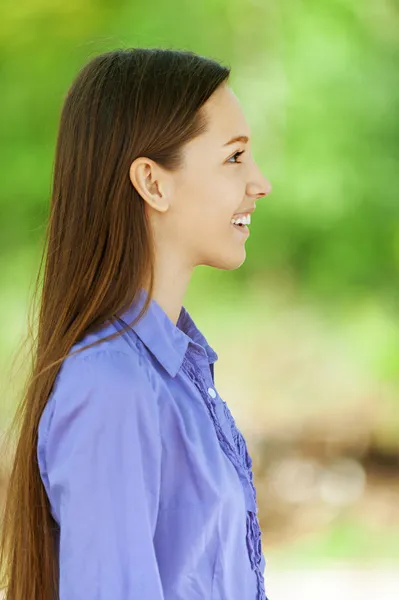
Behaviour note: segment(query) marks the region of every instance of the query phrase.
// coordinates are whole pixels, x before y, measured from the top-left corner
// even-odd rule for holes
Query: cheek
[[[190,183],[179,190],[179,200],[175,204],[175,214],[176,234],[183,235],[187,243],[194,242],[196,246],[200,240],[211,241],[217,241],[219,236],[230,233],[230,220],[239,207],[243,205],[245,194],[245,189],[231,173],[203,173],[198,173]]]

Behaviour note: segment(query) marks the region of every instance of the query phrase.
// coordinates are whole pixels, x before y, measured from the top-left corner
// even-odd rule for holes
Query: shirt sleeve
[[[60,525],[59,548],[59,600],[164,600],[161,581],[153,541],[159,502],[161,466],[161,441],[157,395],[154,383],[146,369],[139,361],[121,352],[103,350],[78,358],[72,357],[72,363],[67,367],[54,391],[54,407],[46,442],[46,467],[52,507]]]

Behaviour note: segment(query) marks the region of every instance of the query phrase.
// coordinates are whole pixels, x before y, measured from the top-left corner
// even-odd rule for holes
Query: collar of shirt
[[[176,326],[171,320],[155,299],[152,299],[148,310],[138,323],[131,327],[140,339],[167,371],[174,378],[181,366],[189,344],[191,344],[202,352],[205,351],[209,364],[214,363],[218,358],[217,354],[200,331],[186,309],[182,306]],[[119,315],[120,319],[128,326],[138,314],[142,307],[146,298],[146,292],[142,287],[135,300],[126,311]]]

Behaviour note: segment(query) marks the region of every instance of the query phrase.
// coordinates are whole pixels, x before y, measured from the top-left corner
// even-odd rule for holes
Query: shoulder
[[[66,404],[65,409],[70,410],[80,404],[89,402],[94,404],[93,410],[100,410],[103,405],[112,405],[114,410],[130,408],[135,404],[137,409],[145,409],[149,409],[152,404],[156,409],[160,392],[158,380],[148,360],[137,351],[126,352],[116,349],[92,349],[66,358],[59,371],[49,400],[57,404],[62,403]]]
[[[136,352],[129,353],[115,349],[100,349],[92,348],[86,351],[67,357],[62,364],[55,380],[53,389],[52,396],[64,395],[72,391],[82,391],[93,388],[99,391],[104,389],[121,391],[153,388],[155,392],[154,380],[151,376],[149,364]]]
[[[118,475],[120,469],[127,464],[128,449],[132,449],[135,444],[146,453],[154,452],[158,458],[160,451],[160,427],[158,391],[148,372],[148,368],[136,353],[129,354],[121,351],[100,350],[70,356],[63,362],[56,381],[40,420],[38,436],[37,453],[40,474],[56,516],[60,514],[59,494],[74,485],[80,486],[94,473],[111,466]]]
[[[116,430],[123,423],[137,423],[158,431],[159,423],[159,385],[156,377],[151,373],[149,364],[136,352],[127,353],[118,350],[90,349],[90,351],[67,357],[62,364],[57,376],[51,393],[40,419],[38,437],[39,454],[43,454],[50,437],[57,438],[66,431],[81,426],[92,427],[105,425]]]

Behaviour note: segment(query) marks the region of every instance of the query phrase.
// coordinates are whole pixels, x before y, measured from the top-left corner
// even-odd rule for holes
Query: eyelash
[[[241,155],[245,152],[245,150],[243,151],[237,151],[233,156],[229,158],[227,162],[228,162],[233,158],[237,157]],[[241,164],[241,161],[237,161],[239,162],[229,163],[232,164]]]

